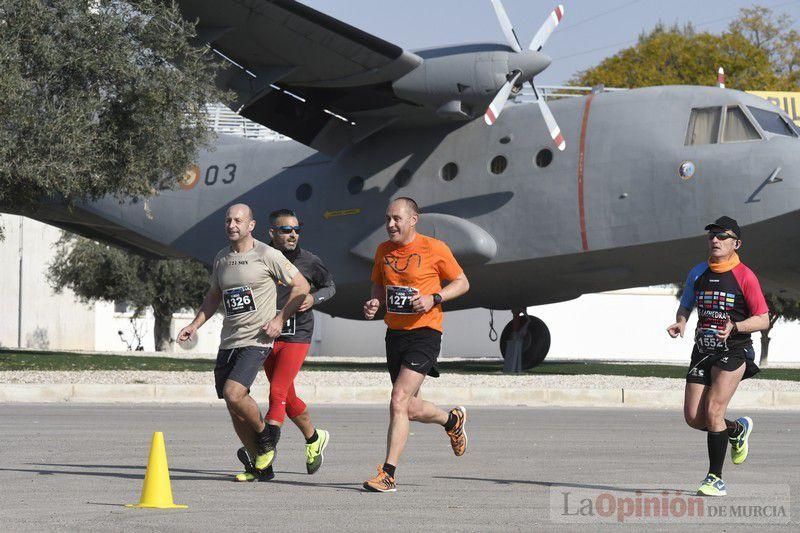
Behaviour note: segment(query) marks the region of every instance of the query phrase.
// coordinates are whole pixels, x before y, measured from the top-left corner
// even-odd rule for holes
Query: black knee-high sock
[[[725,419],[727,433],[730,438],[734,438],[739,436],[743,429],[742,425],[737,421],[733,421]],[[707,427],[704,427],[699,430],[706,432],[708,431]]]
[[[709,459],[709,473],[713,474],[721,478],[721,474],[728,442],[728,436],[727,431],[715,432],[708,431],[707,440]]]

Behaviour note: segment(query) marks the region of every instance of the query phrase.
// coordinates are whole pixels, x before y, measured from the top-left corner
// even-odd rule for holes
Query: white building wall
[[[585,295],[567,302],[530,307],[527,313],[539,317],[547,324],[551,334],[551,345],[548,360],[584,359],[591,360],[665,361],[688,362],[696,319],[693,312],[684,338],[671,339],[665,329],[673,323],[678,305],[674,289],[651,287]],[[483,309],[445,312],[442,355],[456,357],[499,357],[499,344],[488,339],[490,311]],[[320,354],[338,356],[371,356],[384,354],[383,338],[385,329],[382,321],[372,323],[321,316],[322,339]],[[771,331],[770,362],[800,362],[800,324],[779,321]],[[508,311],[496,311],[494,315],[494,326],[498,336],[513,315]],[[752,335],[757,354],[760,353],[760,333]]]
[[[0,242],[0,347],[16,347],[18,332],[20,239],[22,243],[23,270],[22,279],[22,347],[73,350],[124,351],[138,346],[137,331],[144,351],[154,350],[152,313],[132,321],[131,312],[116,312],[112,302],[80,303],[70,291],[54,294],[45,274],[61,230],[32,220],[10,215],[0,215],[6,238]],[[542,319],[549,327],[552,339],[548,360],[581,359],[603,359],[641,361],[688,361],[695,319],[690,320],[687,338],[670,339],[664,330],[674,319],[677,303],[673,290],[653,287],[586,295],[571,301],[529,308],[528,313]],[[334,318],[316,312],[316,326],[310,354],[318,356],[383,356],[385,326],[381,320],[369,322]],[[489,311],[484,309],[445,312],[442,354],[451,357],[499,357],[498,343],[489,340]],[[800,324],[779,322],[771,333],[770,361],[800,363]],[[217,313],[198,333],[196,341],[187,346],[175,345],[175,355],[215,354],[223,317]],[[494,326],[498,336],[512,316],[508,311],[494,312]],[[172,328],[173,336],[194,317],[193,313],[176,313]],[[760,334],[753,334],[756,351],[760,351]]]
[[[57,295],[51,288],[46,277],[46,272],[52,259],[56,241],[61,237],[60,229],[23,217],[3,214],[0,218],[6,240],[0,242],[0,345],[6,347],[21,345],[26,348],[55,349],[93,349],[94,319],[93,306],[79,303],[73,292],[66,290]],[[21,321],[21,344],[17,337]],[[22,259],[22,270],[20,279],[20,248]],[[21,281],[22,287],[21,297],[19,289]]]
[[[97,327],[95,333],[95,349],[99,351],[121,351],[136,350],[140,345],[143,351],[151,352],[155,350],[155,346],[153,334],[154,322],[152,311],[148,309],[142,316],[134,319],[132,311],[116,312],[114,303],[105,301],[95,304]],[[173,349],[174,353],[180,356],[194,354],[211,354],[217,351],[222,323],[222,314],[216,314],[200,329],[193,340],[183,345],[176,343]],[[176,338],[179,331],[191,322],[195,313],[174,313],[171,331],[172,338]]]

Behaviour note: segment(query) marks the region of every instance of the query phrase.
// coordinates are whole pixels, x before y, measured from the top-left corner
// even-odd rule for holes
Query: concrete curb
[[[493,406],[548,406],[609,407],[622,406],[652,408],[681,408],[683,400],[683,391],[677,390],[593,389],[549,389],[477,387],[432,387],[424,391],[425,398],[436,403]],[[0,402],[10,403],[21,402],[43,403],[52,402],[110,403],[213,403],[218,401],[213,385],[150,384],[0,384]],[[344,387],[325,385],[305,385],[298,387],[297,394],[308,403],[328,404],[385,404],[389,401],[390,390],[389,386],[362,386]],[[800,409],[800,391],[738,391],[734,397],[730,407],[740,409]],[[260,388],[252,393],[257,402],[267,402],[267,391]]]

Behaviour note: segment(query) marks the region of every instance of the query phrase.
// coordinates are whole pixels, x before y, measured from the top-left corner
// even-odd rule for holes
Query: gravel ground
[[[683,390],[685,381],[681,379],[666,378],[589,375],[570,376],[562,375],[531,375],[519,376],[464,374],[445,374],[439,379],[428,378],[425,388],[482,386],[489,387],[547,389],[616,389],[620,388],[648,390]],[[121,384],[141,383],[150,384],[213,384],[213,375],[209,372],[111,371],[0,371],[0,383],[76,383]],[[299,374],[296,384],[304,385],[372,386],[389,384],[388,376],[385,372],[307,371]],[[794,381],[768,380],[755,378],[742,382],[740,390],[758,391],[763,390],[800,391],[800,382]],[[256,386],[266,386],[266,377],[261,373],[256,381]]]

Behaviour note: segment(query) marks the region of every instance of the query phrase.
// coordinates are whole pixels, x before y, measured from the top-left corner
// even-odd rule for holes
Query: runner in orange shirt
[[[415,227],[419,217],[419,210],[415,201],[402,196],[390,202],[386,214],[386,228],[390,239],[378,246],[371,278],[373,283],[371,298],[363,305],[366,319],[373,319],[381,306],[386,305],[385,323],[388,327],[385,340],[386,344],[387,364],[393,386],[390,405],[390,420],[387,439],[387,451],[384,464],[378,467],[378,476],[364,482],[364,489],[375,492],[396,492],[395,470],[408,437],[409,421],[440,424],[445,428],[456,456],[464,455],[467,445],[467,436],[465,430],[466,410],[459,406],[448,412],[420,398],[419,393],[426,375],[438,377],[437,363],[441,342],[443,312],[440,303],[459,297],[469,290],[469,281],[445,242],[416,233]],[[449,282],[443,289],[442,281]]]

